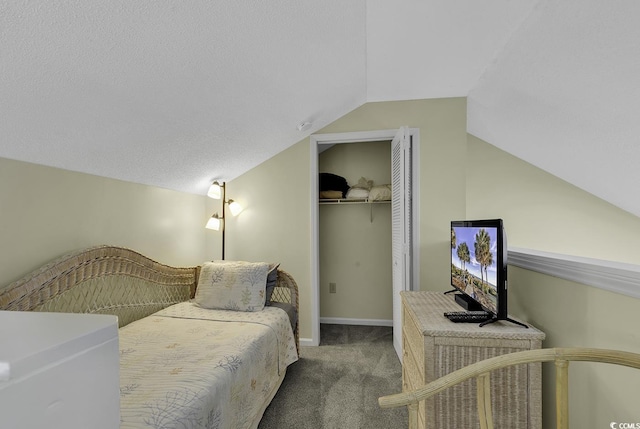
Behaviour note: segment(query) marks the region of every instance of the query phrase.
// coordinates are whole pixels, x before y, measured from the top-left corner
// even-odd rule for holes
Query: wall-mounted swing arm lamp
[[[228,204],[232,216],[237,216],[243,209],[241,205],[232,199],[226,200],[226,187],[224,181],[221,185],[218,181],[214,181],[210,187],[207,193],[208,196],[214,199],[222,199],[222,216],[219,216],[217,212],[213,214],[211,218],[207,221],[206,228],[216,230],[222,230],[222,258],[224,261],[225,249],[225,227],[224,223],[225,215],[225,204]]]

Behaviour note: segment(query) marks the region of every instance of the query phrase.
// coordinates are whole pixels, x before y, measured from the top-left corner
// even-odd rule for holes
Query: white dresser
[[[76,314],[6,311],[0,311],[0,427],[15,429],[45,428],[50,429],[118,429],[120,425],[118,324],[116,316]]]
[[[440,292],[413,291],[401,293],[403,312],[403,391],[411,390],[474,362],[507,353],[540,348],[545,334],[532,326],[525,328],[505,321],[501,321],[480,327],[475,323],[453,323],[442,315],[447,311],[463,311],[455,302],[452,294],[446,295]],[[531,364],[512,367],[493,372],[491,377],[494,422],[497,428],[524,429],[541,429],[541,364]],[[476,400],[475,380],[470,380],[445,391],[419,404],[419,428],[442,429],[479,428]]]

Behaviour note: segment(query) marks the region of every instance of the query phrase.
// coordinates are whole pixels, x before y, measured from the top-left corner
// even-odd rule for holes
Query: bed
[[[297,285],[289,274],[277,267],[269,267],[274,281],[259,288],[264,306],[254,306],[257,298],[249,298],[245,290],[240,296],[240,301],[220,308],[204,308],[205,298],[211,300],[213,295],[203,295],[211,281],[215,282],[221,265],[179,268],[160,264],[132,250],[111,246],[99,246],[63,256],[0,290],[0,310],[7,310],[109,314],[118,315],[120,360],[120,412],[122,429],[155,428],[255,428],[283,380],[288,366],[298,359],[299,340],[297,323],[298,297]]]

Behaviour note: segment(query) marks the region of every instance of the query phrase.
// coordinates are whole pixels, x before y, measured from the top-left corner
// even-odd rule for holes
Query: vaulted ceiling
[[[594,0],[421,0],[269,0],[192,0],[92,0],[0,0],[0,156],[203,195],[212,179],[232,179],[366,102],[468,96],[468,132],[640,217],[640,167],[640,123],[638,116],[640,97],[640,2],[629,0],[610,2]],[[309,129],[297,130],[302,122],[311,122]]]

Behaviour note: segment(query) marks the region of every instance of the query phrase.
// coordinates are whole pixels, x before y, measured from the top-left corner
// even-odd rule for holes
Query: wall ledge
[[[640,299],[640,265],[573,256],[520,248],[508,248],[508,264],[518,267],[610,291]]]

